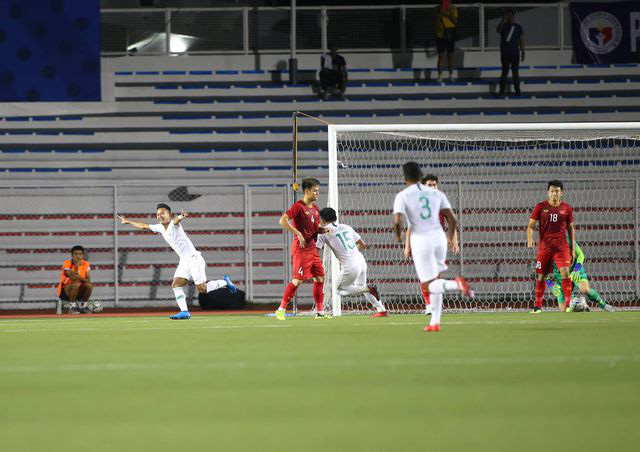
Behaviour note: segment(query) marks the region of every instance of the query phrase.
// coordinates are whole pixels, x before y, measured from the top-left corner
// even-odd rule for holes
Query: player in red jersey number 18
[[[535,271],[536,275],[535,290],[535,306],[532,312],[537,313],[541,312],[545,286],[545,276],[552,271],[552,265],[554,261],[562,277],[562,289],[566,302],[563,310],[569,313],[569,302],[571,298],[572,286],[569,269],[575,257],[575,231],[573,223],[573,208],[561,200],[563,193],[563,183],[558,180],[553,180],[548,183],[547,200],[536,204],[531,215],[527,229],[527,240],[529,248],[534,249],[533,233],[537,222],[539,222],[539,239]],[[568,232],[569,242],[566,238]]]

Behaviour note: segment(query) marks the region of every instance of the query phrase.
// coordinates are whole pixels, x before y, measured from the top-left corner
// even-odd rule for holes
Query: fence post
[[[114,199],[113,204],[113,235],[114,257],[114,307],[118,307],[119,289],[119,262],[118,239],[118,220],[117,216],[118,210],[118,186],[114,184],[113,189],[113,195]]]
[[[463,211],[463,198],[462,181],[458,181],[458,233],[459,250],[460,270],[459,274],[464,276],[464,249],[463,226],[463,222],[464,218]]]
[[[171,50],[170,46],[171,36],[171,11],[168,7],[165,10],[165,25],[166,23],[165,30],[165,55],[169,55]]]
[[[323,5],[321,8],[321,53],[323,53],[327,50],[328,42],[327,25],[328,27],[328,18],[327,7]]]
[[[485,49],[486,45],[485,38],[486,40],[485,33],[485,11],[484,4],[480,4],[479,9],[479,22],[480,46],[480,50],[483,52]]]
[[[252,248],[252,211],[251,192],[249,187],[246,183],[243,187],[244,189],[244,234],[245,278],[245,289],[248,300],[252,300],[253,293],[252,288],[253,287],[252,280],[252,265],[253,261]]]
[[[558,19],[559,41],[559,46],[560,50],[564,50],[565,43],[564,42],[564,7],[563,3],[559,3],[557,4],[558,12]]]
[[[640,299],[640,228],[640,180],[636,179],[635,182],[635,210],[634,214],[635,230],[634,251],[635,263],[636,297]]]
[[[249,52],[249,8],[244,6],[242,11],[243,33],[243,51],[246,56]],[[254,68],[257,69],[259,68]]]

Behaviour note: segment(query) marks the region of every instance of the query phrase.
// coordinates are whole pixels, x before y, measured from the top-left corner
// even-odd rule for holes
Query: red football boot
[[[384,312],[377,312],[372,315],[372,317],[388,317],[388,312],[386,311],[382,311]]]
[[[457,283],[459,290],[461,290],[465,296],[472,298],[474,298],[474,294],[465,278],[461,276],[459,276],[455,278],[455,282]]]
[[[429,332],[440,332],[441,329],[439,324],[435,325],[426,325],[428,326],[424,327],[424,331]]]

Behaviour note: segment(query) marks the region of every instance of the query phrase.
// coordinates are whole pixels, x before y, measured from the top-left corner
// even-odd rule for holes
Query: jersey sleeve
[[[578,263],[582,265],[584,264],[585,257],[584,253],[579,246],[577,242],[575,242],[576,264],[577,263]]]
[[[324,248],[325,240],[325,235],[327,234],[318,234],[316,240],[316,246],[318,249],[322,249]]]
[[[450,209],[452,208],[447,196],[443,192],[439,192],[441,193],[441,204],[440,209]]]
[[[567,226],[571,225],[573,222],[573,210],[572,206],[569,206],[568,209],[568,213],[566,222]]]
[[[406,208],[402,194],[403,193],[400,193],[396,195],[394,202],[393,210],[393,214],[400,213],[404,215],[405,217],[407,216],[406,212]]]
[[[62,270],[63,274],[65,272],[63,271],[70,270],[72,265],[70,260],[65,260],[62,266]]]
[[[352,234],[354,241],[355,242],[359,242],[357,241],[361,240],[361,236],[352,228],[350,226],[350,230]]]
[[[163,227],[161,224],[157,223],[158,224],[153,224],[149,225],[149,229],[155,233],[159,233],[162,231],[162,227]]]
[[[530,219],[535,220],[537,220],[536,221],[540,219],[541,206],[540,204],[536,204],[530,217]]]
[[[286,215],[291,219],[295,218],[299,212],[300,208],[299,204],[297,203],[293,203],[290,208],[287,210]]]

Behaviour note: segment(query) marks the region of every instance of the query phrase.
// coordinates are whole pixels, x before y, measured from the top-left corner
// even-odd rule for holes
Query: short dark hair
[[[422,180],[422,172],[417,162],[409,161],[402,166],[404,178],[408,181],[413,182],[417,182]]]
[[[157,206],[156,210],[162,208],[166,209],[170,213],[171,213],[171,209],[168,204],[163,203],[159,203]]]
[[[438,183],[439,181],[437,176],[433,174],[428,174],[422,179],[422,183],[425,184],[426,184],[427,181],[432,180]]]
[[[83,254],[85,254],[85,250],[84,250],[83,246],[78,245],[71,247],[71,254],[72,256],[75,251],[82,251]]]
[[[563,183],[559,180],[552,180],[548,182],[547,190],[548,189],[552,186],[559,187],[562,191],[563,189]]]
[[[336,221],[337,221],[337,216],[336,212],[333,208],[327,207],[323,208],[320,212],[320,217],[325,221],[328,223],[332,223]]]
[[[509,13],[515,15],[516,15],[516,11],[515,9],[510,7],[505,9],[505,13]]]
[[[305,191],[312,188],[316,186],[320,186],[320,182],[318,179],[312,178],[306,178],[301,181],[302,190]]]

